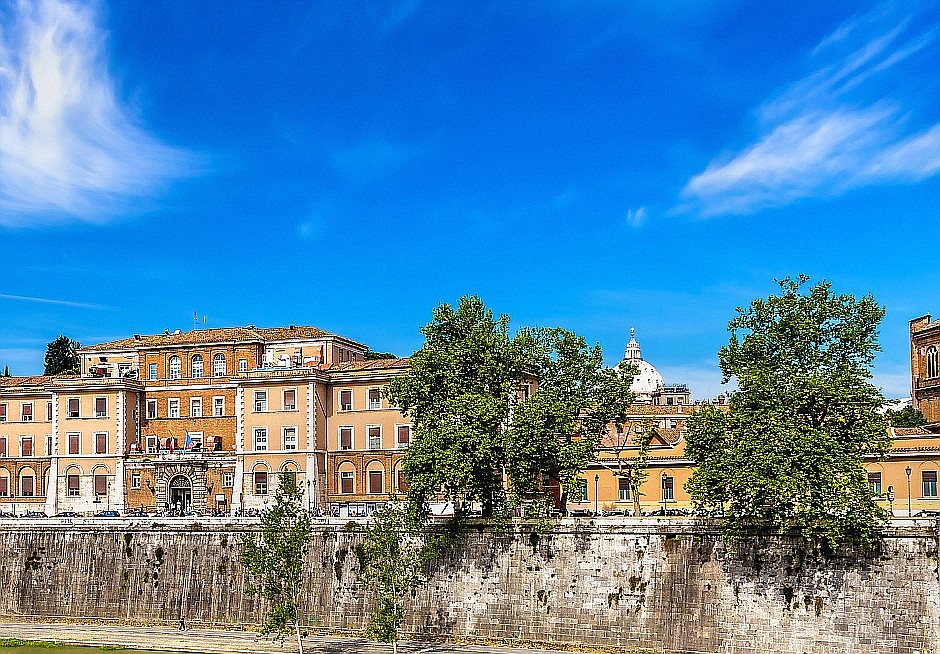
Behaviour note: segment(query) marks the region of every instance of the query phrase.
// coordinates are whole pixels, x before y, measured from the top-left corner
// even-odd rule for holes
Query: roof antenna
[[[194,309],[193,316],[193,328],[195,331],[198,327],[198,320],[199,322],[198,312]]]

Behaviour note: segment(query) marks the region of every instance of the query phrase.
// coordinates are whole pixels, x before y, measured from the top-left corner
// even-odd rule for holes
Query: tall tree
[[[80,372],[80,358],[77,351],[82,345],[78,342],[73,340],[64,335],[60,335],[47,345],[47,351],[45,357],[44,375],[75,374]]]
[[[921,411],[910,406],[907,406],[899,410],[892,410],[890,409],[885,412],[885,417],[891,427],[916,427],[926,425],[927,421]]]
[[[793,528],[832,547],[848,541],[870,545],[886,513],[873,501],[862,459],[867,455],[885,455],[889,444],[884,418],[877,413],[884,399],[871,382],[871,365],[878,349],[877,330],[884,311],[870,296],[835,295],[825,280],[807,288],[807,276],[779,281],[780,295],[755,300],[729,323],[730,342],[718,354],[725,381],[736,380],[738,388],[731,396],[727,414],[713,408],[694,413],[687,423],[686,454],[698,464],[687,486],[696,505],[724,508],[724,532],[734,538],[754,528]]]
[[[409,373],[390,382],[385,393],[414,422],[414,433],[402,467],[409,481],[409,505],[420,514],[439,493],[461,511],[472,501],[480,501],[484,517],[508,509],[504,479],[509,478],[509,504],[541,490],[546,476],[556,478],[564,489],[571,490],[578,474],[593,457],[597,443],[611,417],[624,412],[632,399],[629,377],[604,367],[599,346],[589,347],[581,337],[561,329],[524,329],[510,336],[508,315],[496,318],[477,296],[463,297],[456,309],[444,303],[435,308],[432,322],[424,327],[425,345],[411,357]]]
[[[261,633],[281,641],[294,630],[301,654],[303,649],[300,630],[299,609],[305,574],[304,570],[308,546],[311,536],[311,527],[309,514],[302,505],[302,492],[293,473],[281,472],[278,477],[278,483],[273,508],[262,518],[262,531],[260,541],[250,534],[244,537],[241,561],[246,571],[246,579],[249,595],[259,595],[267,601],[266,609]]]
[[[405,603],[413,596],[417,588],[428,579],[424,565],[423,544],[420,536],[410,531],[407,513],[401,505],[393,502],[373,513],[367,525],[362,544],[356,549],[360,564],[358,575],[361,582],[373,592],[375,604],[368,623],[367,635],[376,641],[392,644],[393,654],[397,654]]]

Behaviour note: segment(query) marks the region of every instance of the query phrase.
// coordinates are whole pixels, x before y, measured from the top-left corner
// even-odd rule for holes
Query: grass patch
[[[55,648],[64,647],[65,645],[61,643],[52,641],[31,641],[14,638],[0,638],[0,647],[24,647],[47,648]]]
[[[129,648],[123,645],[104,645],[99,647],[100,650],[105,651],[114,651],[125,650]]]

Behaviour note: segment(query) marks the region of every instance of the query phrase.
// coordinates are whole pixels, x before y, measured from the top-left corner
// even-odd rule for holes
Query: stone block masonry
[[[481,526],[472,526],[464,543],[434,566],[434,578],[420,590],[406,616],[406,630],[416,638],[460,638],[578,644],[678,653],[856,653],[926,654],[940,651],[940,582],[935,529],[887,530],[881,547],[873,553],[826,553],[795,538],[767,537],[732,553],[709,525],[636,522],[604,525],[568,520],[550,533],[538,534],[522,524],[501,535]],[[189,626],[257,625],[261,608],[256,598],[247,597],[239,557],[242,535],[258,527],[229,524],[177,526],[146,521],[71,525],[16,522],[0,524],[0,611],[11,620],[86,620],[141,624],[175,624],[182,610]],[[362,537],[356,526],[318,525],[310,545],[305,613],[310,625],[330,630],[360,630],[371,606],[356,578],[356,546]]]

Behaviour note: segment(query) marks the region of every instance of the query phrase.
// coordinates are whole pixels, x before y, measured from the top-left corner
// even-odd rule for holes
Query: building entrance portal
[[[189,478],[183,475],[179,475],[172,478],[169,484],[169,509],[172,511],[178,511],[182,514],[190,511],[192,503],[192,484]]]

